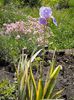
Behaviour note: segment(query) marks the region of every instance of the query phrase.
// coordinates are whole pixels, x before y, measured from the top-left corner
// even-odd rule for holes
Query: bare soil
[[[59,89],[64,88],[65,88],[64,92],[62,96],[65,100],[74,100],[74,55],[66,53],[68,54],[65,54],[65,52],[57,52],[56,55],[56,65],[62,65],[63,69],[62,72],[61,70],[57,81],[57,86],[56,84],[57,89],[61,90]],[[50,53],[48,53],[48,58],[46,58],[50,60],[52,58],[52,54]],[[46,73],[47,68],[45,66],[44,71],[45,75]]]

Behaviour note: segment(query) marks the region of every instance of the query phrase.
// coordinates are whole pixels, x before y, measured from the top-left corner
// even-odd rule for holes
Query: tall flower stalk
[[[48,19],[52,19],[53,23],[57,26],[57,23],[55,18],[52,14],[52,9],[49,7],[41,7],[39,11],[40,19],[39,17],[39,22],[42,26],[43,24],[44,30],[44,36],[43,43],[44,45],[43,46],[45,47],[46,33],[47,25],[48,23]]]
[[[39,22],[42,26],[43,24],[44,30],[43,37],[44,35],[43,40],[43,61],[44,59],[45,55],[45,51],[46,37],[46,33],[47,29],[48,19],[50,19],[51,18],[54,24],[57,26],[57,24],[56,20],[53,16],[52,13],[52,9],[49,7],[41,7],[39,11],[40,19],[39,17]]]

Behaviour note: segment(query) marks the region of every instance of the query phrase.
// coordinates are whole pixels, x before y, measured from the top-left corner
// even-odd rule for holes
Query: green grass
[[[74,0],[70,0],[69,3],[69,5],[74,7]]]
[[[15,5],[11,4],[10,5],[2,6],[0,10],[0,27],[2,27],[4,23],[10,23],[15,22],[21,20],[26,21],[27,20],[27,16],[26,15],[22,10],[18,9]]]
[[[54,10],[54,16],[55,16],[58,23],[58,27],[56,27],[53,25],[51,25],[53,33],[54,33],[54,37],[53,35],[49,40],[49,42],[53,42],[52,46],[51,44],[50,47],[50,48],[54,49],[56,46],[57,49],[61,49],[74,48],[74,35],[73,37],[74,33],[74,15],[73,11],[74,13],[74,8],[71,8],[67,9],[62,9],[61,11],[57,10],[59,11]]]

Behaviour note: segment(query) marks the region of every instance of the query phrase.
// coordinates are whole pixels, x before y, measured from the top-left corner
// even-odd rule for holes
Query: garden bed
[[[25,0],[17,1],[19,2],[14,2],[14,0],[11,0],[9,3],[8,0],[1,0],[0,3],[0,54],[0,100],[15,100],[19,99],[20,100],[29,100],[32,98],[31,100],[35,100],[34,98],[36,98],[36,100],[41,100],[41,98],[59,98],[55,96],[57,95],[56,90],[60,90],[64,88],[64,90],[62,94],[62,98],[65,100],[74,100],[74,48],[74,37],[73,38],[74,30],[74,12],[73,14],[74,9],[73,0],[50,0],[50,2],[47,0],[30,0],[30,2]],[[31,55],[32,51],[35,51],[33,50],[37,50],[36,54],[38,53],[37,57],[35,58],[33,62],[32,63],[33,58],[37,55]],[[45,47],[46,51],[44,50],[40,51],[39,49],[43,47],[44,48],[45,43],[49,45]],[[59,74],[57,79],[57,83],[55,88],[54,90],[54,85],[56,80],[55,76],[56,77],[59,72]],[[53,55],[55,53],[55,57],[54,61],[52,61]],[[15,72],[15,65],[17,70],[16,75]],[[43,5],[47,7],[39,7]],[[28,54],[27,58],[24,54]],[[55,47],[57,51],[55,52],[54,51]],[[48,79],[49,76],[49,81],[45,81],[48,80]],[[71,49],[66,49],[66,48],[70,48]],[[54,62],[55,60],[55,64],[54,66]],[[47,74],[49,71],[49,75]],[[35,77],[35,81],[34,83],[34,79]],[[20,54],[24,53],[23,54],[23,55]],[[43,76],[43,77],[40,76],[44,75]],[[38,84],[35,83],[39,82],[38,83]],[[24,60],[25,57],[25,62]],[[47,82],[48,84],[45,83]],[[33,93],[36,92],[38,93]]]
[[[74,100],[74,58],[73,51],[74,51],[73,49],[71,53],[71,50],[67,50],[63,51],[65,50],[57,52],[56,53],[56,65],[60,65],[58,64],[62,65],[63,69],[60,73],[58,78],[57,85],[56,84],[57,89],[61,90],[59,89],[64,88],[65,88],[63,95],[63,98],[65,98],[65,100]],[[4,70],[4,68],[5,67],[1,67],[0,65],[0,80],[8,78],[6,79],[9,79],[12,83],[14,80],[13,81],[14,73],[8,72],[8,70]],[[47,57],[45,59],[46,62],[48,62],[48,60],[51,60],[53,55],[53,51],[49,51],[51,52],[46,52]],[[44,79],[45,81],[45,77],[49,68],[50,67],[45,65],[45,67],[43,67],[43,71]],[[5,68],[5,69],[9,69],[7,68],[6,67],[9,67],[7,66],[6,66]],[[38,77],[37,75],[36,78]]]

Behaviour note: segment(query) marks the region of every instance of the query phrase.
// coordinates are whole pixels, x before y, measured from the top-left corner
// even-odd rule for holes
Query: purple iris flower
[[[44,18],[39,18],[39,23],[45,25],[47,24],[47,20]]]
[[[39,13],[40,17],[47,19],[51,17],[52,13],[52,11],[50,7],[41,7]]]
[[[46,25],[47,23],[47,19],[52,18],[54,24],[57,26],[57,24],[56,20],[52,15],[52,11],[50,7],[41,7],[39,12],[40,18],[39,20],[40,24]]]

